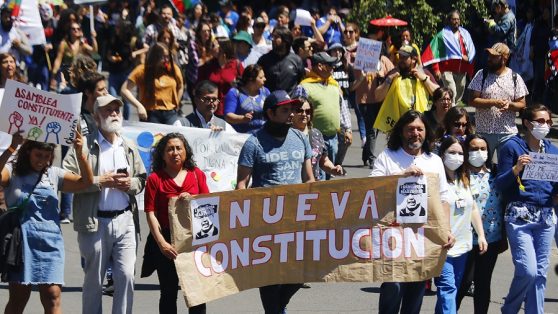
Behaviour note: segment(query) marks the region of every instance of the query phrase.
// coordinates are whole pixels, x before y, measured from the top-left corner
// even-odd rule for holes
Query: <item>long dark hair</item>
[[[152,172],[162,170],[166,167],[164,160],[165,149],[169,140],[174,139],[179,139],[183,144],[186,151],[186,159],[183,165],[183,169],[193,170],[196,166],[196,165],[193,159],[193,151],[186,139],[182,134],[175,132],[169,133],[160,139],[156,146],[152,150],[152,165],[151,163]]]
[[[144,81],[145,91],[145,95],[153,100],[155,89],[155,80],[161,76],[166,72],[161,63],[165,51],[169,52],[169,61],[171,64],[171,69],[169,75],[172,76],[178,83],[178,76],[175,70],[174,63],[172,56],[172,51],[168,48],[166,44],[158,42],[149,49],[145,63]],[[177,88],[183,88],[183,86],[177,86]]]
[[[426,135],[422,147],[422,151],[430,155],[431,150],[431,146],[432,132],[423,114],[414,110],[410,110],[401,116],[394,126],[390,133],[387,145],[390,150],[395,151],[403,146],[403,141],[402,136],[404,127],[419,118],[423,123],[425,127],[425,131]]]
[[[14,162],[14,174],[20,176],[24,176],[29,174],[33,171],[30,160],[31,152],[34,149],[42,150],[47,151],[51,153],[51,158],[47,167],[49,167],[53,164],[55,144],[26,140],[21,146],[18,151],[17,156]]]
[[[441,143],[439,151],[442,158],[443,158],[446,151],[449,147],[456,143],[460,145],[465,153],[463,145],[456,137],[452,136],[447,136]],[[463,164],[455,170],[456,174],[456,181],[461,181],[465,187],[469,187],[469,173],[467,168]],[[446,173],[446,178],[449,182],[450,179]]]
[[[8,52],[4,53],[0,53],[0,65],[5,59],[10,58],[12,58],[14,60],[15,66],[15,72],[13,80],[24,83],[26,81],[24,76],[23,76],[19,70],[19,68],[17,65],[17,61],[14,55]],[[0,73],[0,80],[1,82],[4,78],[2,76],[1,71]]]

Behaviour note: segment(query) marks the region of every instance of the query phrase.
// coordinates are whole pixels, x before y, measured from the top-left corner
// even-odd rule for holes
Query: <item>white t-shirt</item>
[[[441,200],[449,203],[450,199],[448,193],[449,188],[446,177],[443,163],[440,157],[433,153],[428,154],[424,153],[417,156],[410,155],[401,148],[396,151],[391,150],[387,148],[376,158],[372,172],[370,173],[370,177],[395,175],[402,172],[406,169],[413,165],[417,166],[425,173],[434,173],[439,175],[439,191],[441,196]]]
[[[448,252],[448,256],[453,257],[457,257],[472,250],[473,239],[471,223],[473,205],[474,201],[470,188],[466,188],[461,182],[456,184],[448,184],[449,188],[450,202],[450,221],[451,231],[456,240],[455,244]]]

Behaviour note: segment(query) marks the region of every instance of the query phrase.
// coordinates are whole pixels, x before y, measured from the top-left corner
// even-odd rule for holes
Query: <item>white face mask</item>
[[[550,127],[548,124],[544,123],[545,124],[540,124],[536,121],[532,121],[531,123],[533,126],[533,130],[532,128],[531,133],[537,140],[541,140],[543,139],[547,136],[550,131]]]
[[[454,171],[460,167],[463,164],[464,160],[463,155],[445,153],[444,156],[444,164],[449,170]]]
[[[468,161],[472,166],[477,167],[481,167],[485,163],[488,158],[488,152],[486,151],[471,151],[469,154]]]

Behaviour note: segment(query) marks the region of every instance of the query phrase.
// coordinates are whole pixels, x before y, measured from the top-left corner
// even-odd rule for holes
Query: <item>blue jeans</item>
[[[148,116],[147,122],[153,123],[157,123],[169,125],[173,125],[176,120],[178,119],[178,115],[176,110],[152,110],[154,111],[149,111],[147,112]]]
[[[435,282],[437,289],[437,300],[435,309],[435,313],[453,314],[457,313],[456,299],[458,290],[465,272],[468,255],[470,253],[465,253],[457,257],[447,257],[446,261],[444,264],[440,277],[435,278]]]
[[[523,222],[518,221],[514,222],[506,222],[506,230],[513,261],[515,267],[514,276],[508,294],[505,299],[505,302],[501,309],[503,314],[512,313],[518,313],[524,300],[525,302],[525,314],[538,313],[544,313],[544,297],[546,285],[546,279],[549,263],[549,257],[551,249],[551,244],[555,231],[555,225],[547,225],[543,223]]]
[[[120,73],[110,72],[108,78],[109,90],[108,90],[111,95],[115,97],[120,97],[120,90],[123,83],[127,80],[129,73],[125,72]],[[130,107],[129,103],[122,99],[124,104],[123,109],[123,117],[126,121],[129,119]]]
[[[420,313],[425,290],[425,284],[424,280],[419,282],[407,282],[403,283],[393,282],[383,282],[380,288],[379,309],[378,314],[395,314],[399,313],[404,314],[416,314]]]
[[[361,111],[360,106],[356,104],[355,93],[350,93],[348,98],[350,107],[353,108],[356,116],[358,127],[359,132],[361,140],[362,140],[367,137],[366,136],[366,130],[364,118],[363,114]]]
[[[338,143],[339,143],[337,134],[330,136],[323,135],[324,141],[327,148],[328,154],[329,159],[331,160],[333,164],[335,164],[335,160],[338,152]],[[322,180],[325,176],[326,181],[327,180],[331,179],[331,175],[327,174],[322,170],[320,168],[320,175]]]

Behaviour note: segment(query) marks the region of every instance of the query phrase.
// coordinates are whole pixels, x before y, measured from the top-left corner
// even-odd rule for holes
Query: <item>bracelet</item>
[[[10,145],[7,149],[10,153],[11,154],[13,154],[16,150],[16,148],[14,148]]]
[[[428,74],[423,80],[421,80],[423,83],[427,81],[429,78]]]

